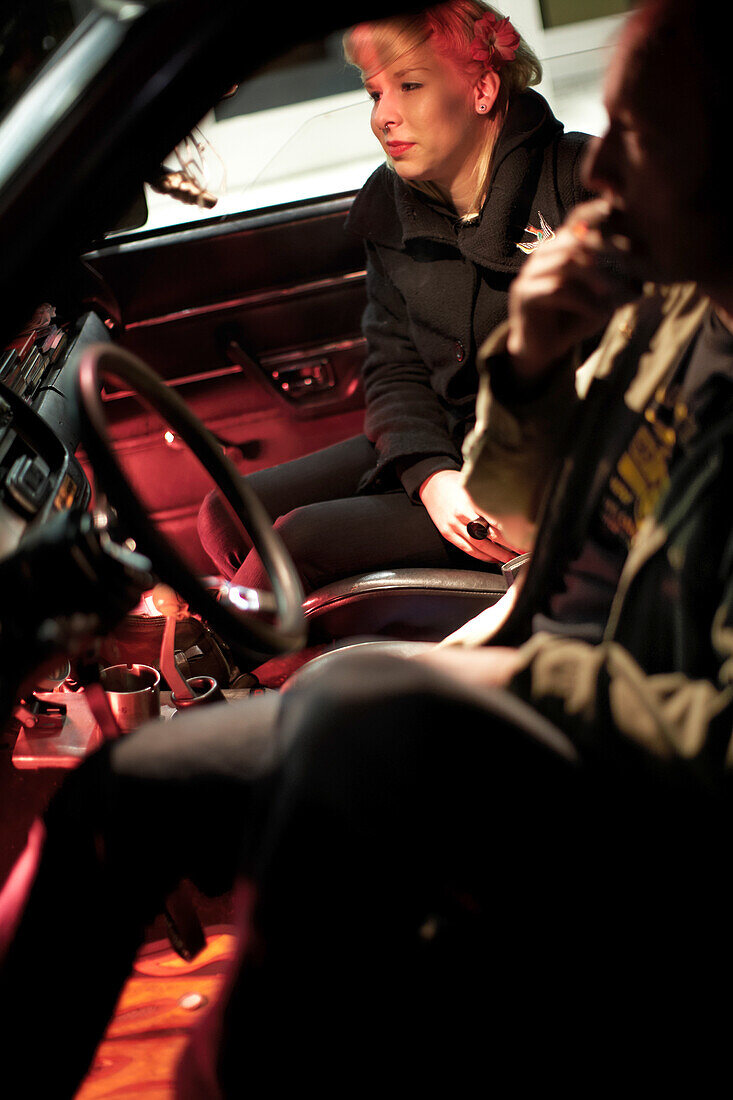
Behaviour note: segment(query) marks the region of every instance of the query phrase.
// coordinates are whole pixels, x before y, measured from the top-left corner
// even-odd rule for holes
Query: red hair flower
[[[519,36],[508,18],[499,19],[490,11],[474,23],[475,36],[470,47],[472,58],[482,64],[484,68],[497,70],[506,62],[514,60],[520,41]]]

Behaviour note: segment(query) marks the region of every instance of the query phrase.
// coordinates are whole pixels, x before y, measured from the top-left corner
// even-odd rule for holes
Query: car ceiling
[[[102,0],[100,19],[109,21],[109,31],[120,40],[112,57],[89,82],[87,88],[43,142],[24,158],[0,195],[0,237],[2,241],[0,339],[4,343],[42,300],[57,300],[62,290],[71,300],[83,270],[76,257],[119,220],[139,195],[142,181],[225,93],[268,61],[302,41],[316,39],[350,22],[379,17],[412,7],[408,0],[400,5],[384,0],[359,0],[349,5],[348,15],[338,6],[298,3],[256,8],[239,0],[162,0],[144,5]],[[135,18],[120,19],[136,10]]]

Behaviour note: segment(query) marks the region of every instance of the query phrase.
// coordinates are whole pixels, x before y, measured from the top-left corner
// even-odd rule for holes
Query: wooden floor
[[[122,993],[113,1018],[99,1047],[92,1068],[74,1100],[129,1100],[140,1097],[150,1100],[172,1100],[175,1067],[192,1028],[216,997],[235,949],[234,929],[230,924],[206,927],[207,945],[192,963],[186,963],[172,949],[167,939],[150,942],[140,951],[133,972]]]

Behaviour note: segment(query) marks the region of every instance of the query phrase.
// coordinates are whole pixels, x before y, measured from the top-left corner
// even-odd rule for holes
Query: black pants
[[[47,842],[31,899],[1,976],[3,993],[13,1012],[3,1031],[6,1071],[18,1060],[27,1096],[70,1097],[93,1055],[145,930],[171,888],[184,876],[214,895],[243,875],[257,884],[257,905],[248,926],[246,948],[217,1017],[220,1036],[215,1063],[226,1097],[314,1084],[331,1096],[360,1083],[389,1080],[427,1088],[447,1071],[455,1082],[518,1067],[517,1056],[556,1043],[560,1058],[618,1021],[615,996],[624,996],[624,1028],[641,1021],[645,1043],[666,999],[678,1026],[681,983],[701,965],[721,907],[710,907],[700,844],[712,819],[629,774],[587,769],[563,734],[510,694],[492,690],[466,691],[414,661],[376,656],[344,660],[341,670],[303,688],[188,714],[107,745],[71,774],[47,815]],[[182,1068],[183,1096],[206,1097],[190,1050]],[[74,989],[74,1010],[52,1010],[63,991]],[[613,1058],[624,1056],[616,1035]],[[715,981],[727,980],[718,961]]]
[[[422,504],[411,501],[401,487],[389,492],[357,495],[357,487],[364,473],[375,465],[376,455],[372,445],[363,434],[296,460],[250,474],[248,480],[270,515],[297,567],[307,593],[332,581],[380,568],[444,567],[497,570],[497,566],[470,557],[442,538]],[[270,588],[262,562],[239,525],[233,519],[215,490],[206,497],[199,512],[198,530],[202,545],[220,574],[246,587]]]

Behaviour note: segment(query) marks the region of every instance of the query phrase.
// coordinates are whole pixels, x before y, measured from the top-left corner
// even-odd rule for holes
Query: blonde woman
[[[368,347],[363,373],[366,409],[364,434],[306,457],[251,475],[250,480],[292,553],[307,592],[338,578],[379,568],[417,566],[497,569],[514,551],[487,539],[473,539],[466,528],[476,513],[459,480],[462,441],[473,424],[477,384],[475,351],[506,314],[508,288],[526,256],[559,225],[568,209],[587,195],[580,182],[580,160],[588,135],[565,133],[544,99],[530,88],[541,79],[541,65],[508,18],[477,0],[449,0],[416,14],[357,25],[344,36],[346,58],[360,69],[372,105],[371,126],[387,157],[355,198],[346,226],[365,243],[368,302],[363,325]],[[203,503],[198,524],[202,543],[218,569],[234,582],[254,587],[268,586],[265,570],[214,493]]]

